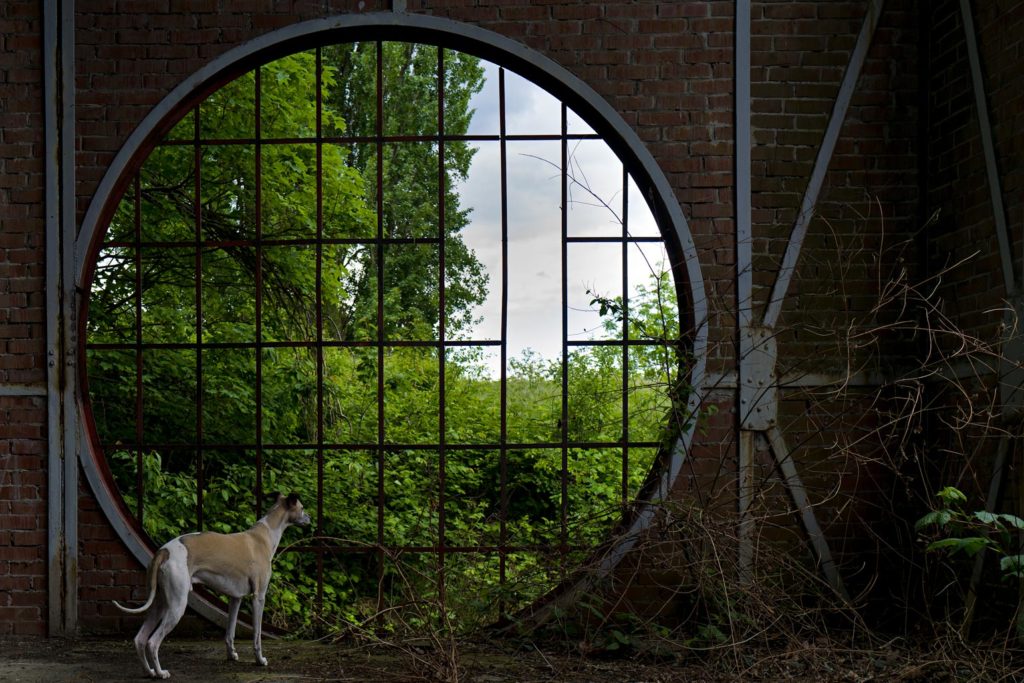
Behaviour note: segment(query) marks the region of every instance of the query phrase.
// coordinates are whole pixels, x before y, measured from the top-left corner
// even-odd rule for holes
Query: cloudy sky
[[[509,295],[508,300],[508,352],[511,359],[529,348],[546,358],[558,358],[561,348],[561,234],[560,143],[556,141],[507,141]],[[463,238],[490,274],[489,299],[475,312],[482,320],[467,336],[478,340],[501,339],[501,241],[500,148],[498,142],[480,142],[467,180],[459,188],[462,205],[473,209]],[[571,186],[567,229],[570,236],[617,236],[621,235],[622,193],[622,164],[602,140],[570,141],[572,175],[580,184]],[[611,297],[622,295],[622,260],[620,244],[570,244],[568,254],[568,329],[570,341],[605,337],[587,290]],[[560,132],[560,103],[556,98],[510,71],[506,71],[506,127],[508,134],[556,134]],[[499,130],[498,68],[486,61],[486,84],[470,105],[476,110],[469,133],[474,134],[498,134]],[[666,259],[661,243],[628,246],[629,288],[648,281],[651,265],[660,268]],[[654,219],[631,179],[628,201],[630,235],[637,236],[659,235]],[[568,115],[569,133],[593,132],[572,110]],[[488,363],[493,373],[498,374],[498,353],[495,349]]]

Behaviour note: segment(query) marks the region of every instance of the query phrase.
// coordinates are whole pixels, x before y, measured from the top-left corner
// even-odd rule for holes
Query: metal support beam
[[[800,514],[801,520],[816,555],[822,571],[833,589],[844,601],[849,602],[849,597],[832,556],[827,542],[818,522],[813,508],[808,499],[805,488],[797,473],[795,465],[781,432],[776,426],[766,431],[770,447],[790,495]]]
[[[1009,435],[1004,435],[999,438],[996,457],[986,499],[985,510],[990,513],[994,512],[997,506],[1001,495],[1006,463],[1009,451]],[[985,548],[983,547],[976,555],[965,601],[965,613],[961,632],[964,639],[969,636],[977,602],[977,594],[980,584],[986,555]]]
[[[738,385],[748,379],[746,361],[752,355],[751,329],[753,314],[751,176],[751,98],[750,94],[751,30],[751,0],[738,0],[736,4],[735,27],[735,96],[734,109],[736,138],[735,149],[736,264],[737,322],[738,346],[737,371]],[[750,510],[753,492],[752,476],[754,445],[754,434],[743,429],[744,416],[740,413],[736,418],[739,437],[737,444],[737,494],[739,579],[747,583],[752,579],[753,561],[753,525]],[[737,391],[737,401],[742,405],[742,391]]]
[[[784,254],[782,263],[765,312],[763,323],[765,327],[774,327],[778,320],[799,256],[809,223],[813,213],[842,126],[869,48],[871,44],[885,0],[869,0],[868,9],[840,87],[821,145],[818,150],[811,175]]]
[[[1014,296],[1017,292],[1017,280],[1013,266],[1000,181],[997,166],[989,114],[987,107],[982,69],[971,8],[969,0],[960,0],[960,10],[964,31],[974,96],[980,131],[983,152],[1002,267],[1004,284],[1008,296]]]
[[[78,483],[76,381],[76,336],[74,275],[75,271],[74,102],[74,0],[45,0],[43,8],[44,79],[46,250],[46,307],[48,442],[48,545],[48,631],[51,636],[75,636],[77,629],[77,521]]]

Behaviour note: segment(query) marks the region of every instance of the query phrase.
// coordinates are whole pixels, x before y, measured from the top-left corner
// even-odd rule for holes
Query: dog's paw
[[[256,658],[256,663],[260,666],[268,666],[268,660],[264,657],[261,655],[257,655]]]
[[[227,656],[228,660],[233,661],[238,661],[238,656],[237,652],[233,649],[227,652]]]
[[[163,670],[157,669],[153,674],[153,678],[166,679],[170,678],[171,674],[168,670]]]

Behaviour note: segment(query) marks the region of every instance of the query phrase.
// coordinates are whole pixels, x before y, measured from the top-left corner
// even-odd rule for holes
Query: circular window
[[[489,61],[448,45],[390,39],[348,42],[322,32],[317,47],[239,61],[165,110],[111,187],[90,251],[85,344],[89,434],[129,525],[158,543],[192,530],[239,531],[261,516],[268,491],[298,491],[314,521],[311,532],[286,534],[266,612],[282,628],[367,620],[395,603],[425,605],[409,623],[444,608],[461,626],[496,620],[533,602],[572,575],[616,527],[635,518],[637,499],[659,495],[652,465],[689,426],[674,423],[682,347],[676,279],[687,276],[676,226],[659,225],[657,191],[642,165],[622,155],[621,139],[573,93],[539,86],[488,52]]]

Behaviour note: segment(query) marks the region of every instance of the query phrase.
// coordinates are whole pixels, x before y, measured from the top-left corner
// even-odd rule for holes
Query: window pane
[[[262,234],[265,239],[309,239],[317,236],[317,147],[313,144],[269,144],[262,147],[261,198],[262,217]]]
[[[568,437],[570,441],[619,441],[622,436],[622,393],[621,348],[612,346],[586,347],[571,352],[568,370]]]
[[[321,285],[322,289],[323,335],[326,341],[377,341],[377,267],[376,248],[371,245],[325,245],[323,249]]]
[[[203,443],[220,444],[251,444],[256,442],[256,364],[254,349],[214,348],[202,350],[203,370]]]
[[[586,341],[600,339],[622,339],[622,245],[613,243],[573,243],[568,245],[567,267],[567,291],[568,339],[574,341]]]
[[[142,250],[141,262],[142,272],[142,341],[146,343],[196,343],[196,319],[195,248],[147,248]]]
[[[202,232],[204,239],[216,241],[254,240],[256,235],[255,150],[252,145],[211,145],[203,147],[201,167]]]
[[[255,503],[256,465],[255,452],[247,449],[230,449],[220,450],[206,449],[203,454],[204,476],[203,505],[204,529],[224,533],[233,533],[250,528],[256,521]]]
[[[413,546],[428,547],[437,545],[439,538],[439,518],[440,500],[438,451],[429,449],[410,449],[387,454],[385,469],[385,543],[394,546]]]
[[[315,444],[317,429],[317,362],[315,350],[306,348],[274,348],[263,349],[262,374],[262,434],[264,444]]]
[[[505,70],[506,132],[511,135],[549,135],[561,133],[561,102],[543,89],[514,72]]]
[[[446,442],[456,444],[483,443],[498,443],[500,436],[500,385],[493,373],[500,361],[499,349],[493,347],[459,347],[448,349],[446,353],[445,399],[446,413]]]
[[[459,243],[453,245],[451,237],[446,247],[452,253],[447,260],[449,267],[446,276],[447,298],[451,309],[458,305],[458,311],[450,310],[448,337],[478,340],[495,340],[501,338],[502,283],[501,279],[502,257],[501,190],[500,146],[497,142],[475,143],[472,161],[469,171],[455,186],[461,212],[465,212],[465,225],[461,230]],[[469,256],[473,256],[485,279],[479,286],[471,287],[470,270],[475,266]]]
[[[195,156],[193,146],[160,146],[155,148],[144,164],[140,172],[141,191],[140,218],[140,236],[143,242],[191,242],[195,240]]]
[[[482,81],[480,89],[470,96],[467,110],[473,113],[464,132],[470,135],[498,135],[500,131],[499,86],[498,66],[490,62],[480,60],[479,64],[482,69]],[[446,132],[450,134],[454,132],[452,122],[449,121],[447,112],[453,108],[450,103],[446,102]],[[449,55],[456,54],[451,51],[446,51],[446,60],[450,60]]]
[[[143,358],[143,412],[142,419],[144,444],[196,444],[196,408],[198,395],[197,386],[197,352],[193,349],[146,349]]]
[[[439,299],[438,280],[440,264],[438,246],[430,244],[398,244],[385,247],[384,294],[384,321],[386,338],[390,341],[430,341],[439,339]]]
[[[317,337],[316,328],[317,275],[316,266],[317,254],[314,245],[265,247],[262,251],[262,341],[315,341]]]
[[[510,357],[517,357],[529,348],[545,360],[560,356],[562,339],[561,244],[561,201],[560,178],[557,166],[551,166],[547,160],[559,161],[559,146],[558,142],[509,142],[508,147],[508,221],[509,225],[508,264],[509,295],[508,302],[508,349]]]
[[[384,405],[386,442],[394,444],[430,444],[439,442],[439,369],[436,349],[415,347],[409,348],[387,348],[384,364],[384,378],[385,388]]]
[[[372,545],[376,543],[377,533],[378,460],[376,453],[366,451],[328,450],[324,452],[324,532],[344,545]]]
[[[446,454],[445,480],[446,544],[451,546],[468,547],[483,545],[497,546],[500,542],[500,515],[501,511],[500,462],[497,450],[449,450]]]
[[[345,444],[372,444],[377,442],[378,436],[377,383],[377,349],[351,348],[324,348],[322,352],[324,367],[324,438],[326,443]]]
[[[438,189],[438,151],[436,143],[389,143],[383,147],[383,229],[385,238],[438,238],[440,234],[440,219]]]
[[[438,94],[437,90],[438,48],[434,46],[410,43],[384,42],[383,47],[384,103],[384,135],[413,136],[417,135],[436,136],[438,132]]]
[[[317,118],[316,95],[316,50],[311,50],[279,58],[261,67],[260,80],[260,107],[261,135],[264,139],[283,138],[309,138],[315,135]]]
[[[580,140],[568,142],[568,200],[567,223],[569,236],[581,236],[620,237],[622,233],[623,172],[622,163],[606,143],[600,140]]]
[[[134,444],[136,440],[136,354],[134,350],[120,350],[88,349],[86,355],[90,403],[98,440],[103,444]]]
[[[95,269],[93,290],[91,294],[88,327],[89,341],[96,343],[133,343],[136,336],[136,283],[135,250],[130,248],[108,247],[101,250],[98,256]]]
[[[256,288],[255,283],[256,256],[254,249],[240,247],[231,249],[208,249],[203,252],[202,263],[203,280],[202,284],[203,342],[256,342],[255,311]]]
[[[374,238],[377,232],[376,195],[376,146],[367,144],[339,145],[325,144],[322,151],[323,159],[322,193],[323,199],[323,236],[328,239]]]

